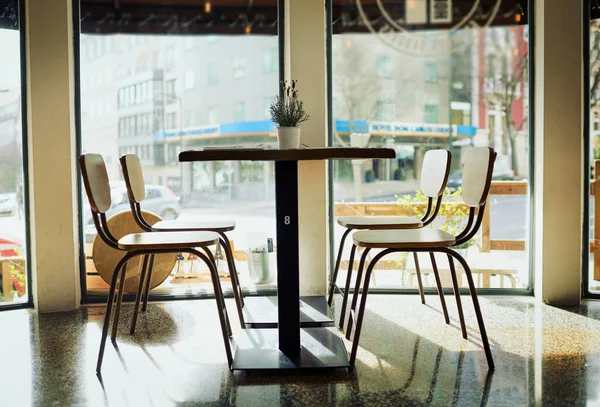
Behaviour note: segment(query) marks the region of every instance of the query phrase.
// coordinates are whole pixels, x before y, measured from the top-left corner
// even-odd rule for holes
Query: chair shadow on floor
[[[466,328],[468,335],[467,341],[477,345],[479,348],[483,349],[480,339],[479,333],[479,331],[471,326],[467,325]],[[449,326],[460,332],[460,321],[454,316],[450,315],[450,324]],[[429,304],[425,304],[425,307],[429,308],[430,310],[439,314],[441,319],[443,318],[443,312]],[[489,341],[493,344],[492,340]]]
[[[488,371],[481,344],[474,341],[477,351],[451,350],[367,310],[365,325],[368,333],[363,338],[356,368],[349,372],[342,370],[325,373],[299,375],[291,373],[284,376],[257,374],[234,374],[232,382],[232,400],[240,401],[239,393],[248,396],[256,386],[268,386],[274,394],[280,391],[279,398],[293,404],[294,386],[311,387],[318,383],[321,391],[326,388],[327,399],[323,401],[329,405],[428,405],[434,403],[440,396],[454,405],[487,405],[495,374]],[[456,328],[456,336],[459,341],[464,341],[461,336],[460,328]]]
[[[364,325],[365,330],[361,342],[355,368],[359,391],[358,392],[360,401],[366,401],[369,394],[385,394],[387,402],[402,404],[411,402],[428,405],[437,400],[445,400],[447,405],[487,405],[495,377],[505,375],[502,367],[494,372],[488,370],[482,345],[478,338],[478,331],[471,328],[469,344],[462,338],[459,323],[454,319],[451,336],[441,317],[439,324],[431,324],[430,331],[423,335],[414,332],[395,322],[383,317],[367,308]],[[491,340],[492,351],[504,361],[499,366],[504,366],[506,358],[499,345]],[[516,364],[527,363],[526,359],[513,355],[509,358]],[[528,393],[526,385],[522,390],[524,395]],[[469,347],[477,350],[464,350]]]
[[[440,315],[421,305],[417,296],[411,297],[372,295],[369,299],[360,349],[354,371],[282,376],[229,372],[219,335],[213,300],[150,305],[146,323],[141,321],[135,336],[130,339],[127,331],[128,305],[123,307],[123,330],[119,330],[120,353],[126,364],[127,372],[109,344],[107,355],[109,362],[102,382],[98,382],[94,368],[103,310],[99,307],[82,308],[78,311],[52,314],[30,313],[28,331],[22,332],[15,327],[5,332],[6,357],[18,358],[13,368],[30,365],[30,390],[34,405],[50,405],[58,399],[65,405],[86,405],[104,401],[104,405],[124,405],[132,399],[142,405],[185,405],[249,405],[257,399],[265,406],[280,405],[424,405],[536,405],[580,405],[596,397],[600,367],[600,302],[587,302],[578,307],[557,308],[526,298],[486,297],[482,304],[497,365],[492,377],[488,375],[482,348],[463,339],[459,329],[445,325]],[[5,384],[16,388],[27,376],[4,374]],[[11,315],[19,310],[2,314],[6,326],[11,326]],[[466,318],[473,327],[473,318]]]
[[[177,321],[175,316],[161,304],[157,304],[149,303],[147,311],[138,313],[138,318],[136,331],[134,335],[130,335],[129,330],[134,306],[134,302],[123,302],[121,310],[117,332],[117,343],[143,343],[148,345],[159,344],[164,345],[175,342],[183,335],[185,335],[186,325],[186,320],[193,321],[193,318],[182,313],[178,313],[177,317],[186,319]],[[90,317],[101,327],[102,321],[104,314],[104,308],[98,308],[94,307],[89,310]]]

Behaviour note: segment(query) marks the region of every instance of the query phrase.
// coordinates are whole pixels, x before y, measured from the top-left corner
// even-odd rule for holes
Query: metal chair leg
[[[341,261],[341,259],[346,238],[352,229],[347,229],[342,236],[333,272],[331,278],[329,289],[328,302],[329,307],[332,305],[333,297],[335,293],[336,282]]]
[[[353,317],[355,317],[355,312],[359,293],[360,289],[360,285],[365,262],[368,254],[371,248],[364,249],[364,251],[360,261],[356,279],[356,282],[354,291],[350,310],[346,332],[346,337],[348,340],[350,339],[353,325]]]
[[[227,331],[228,336],[231,337],[232,333],[230,322],[228,317],[228,313],[226,311],[226,306],[222,289],[220,282],[219,280],[218,289],[218,293],[215,293],[216,298],[218,303],[221,308],[225,310],[225,323]],[[203,250],[206,254],[206,256],[212,264],[213,268],[217,271],[216,264],[215,259],[212,253],[208,247],[202,247]],[[217,272],[217,279],[219,278]]]
[[[414,262],[415,264],[418,283],[418,286],[422,304],[425,304],[425,299],[423,286],[418,257],[417,252],[413,252]]]
[[[218,310],[218,314],[220,322],[229,368],[231,369],[233,360],[231,346],[229,339],[229,335],[226,328],[228,319],[226,307],[222,306],[224,303],[222,296],[223,295],[217,271],[213,261],[208,257],[196,250],[190,251],[190,252],[196,255],[204,261],[208,265],[210,272]]]
[[[144,255],[143,260],[142,269],[139,276],[138,288],[136,296],[136,300],[135,302],[133,315],[130,328],[130,333],[132,336],[135,332],[140,303],[141,301],[142,292],[149,261],[149,255]]]
[[[113,324],[111,336],[111,341],[116,344],[116,339],[120,314],[120,310],[122,302],[124,291],[125,280],[126,274],[126,265],[121,273],[117,297],[117,302],[115,311],[115,315],[113,319]]]
[[[145,312],[147,308],[147,303],[148,303],[150,287],[152,276],[153,269],[154,265],[155,255],[151,253],[150,257],[147,274],[147,277],[145,285],[145,290],[143,296],[142,312]]]
[[[482,341],[488,365],[490,370],[494,370],[495,368],[491,351],[484,323],[479,304],[475,287],[472,276],[471,270],[464,258],[454,251],[449,249],[448,249],[447,253],[451,255],[459,261],[463,267],[468,280],[470,294],[472,299],[478,323]]]
[[[229,241],[224,239],[224,234],[221,235],[222,245],[223,249],[225,253],[229,271],[232,283],[232,289],[236,305],[239,320],[241,328],[245,330],[245,324],[243,312],[243,297],[241,291],[241,286],[240,286],[236,268],[235,268],[233,256],[231,252],[231,248],[228,242]]]
[[[440,299],[444,317],[447,324],[451,323],[450,322],[444,296],[443,287],[442,287],[437,266],[435,259],[434,253],[430,251],[430,257],[432,264],[438,292]]]
[[[356,325],[354,337],[352,344],[352,346],[349,363],[353,367],[355,363],[358,347],[364,315],[370,280],[372,272],[375,266],[380,259],[391,252],[391,250],[384,250],[376,255],[369,264],[367,268],[361,299],[360,307],[357,315],[356,316]],[[346,337],[349,339],[348,334],[349,330]]]
[[[457,277],[453,257],[450,255],[448,255],[448,259],[452,278],[453,289],[456,300],[459,317],[463,339],[467,339],[468,337],[464,317],[461,299],[460,294],[460,289],[458,285]]]
[[[356,250],[356,246],[352,244],[352,247],[349,261],[349,265],[343,295],[343,300],[341,306],[339,324],[339,328],[343,330],[343,325],[349,294],[350,285],[354,259]]]
[[[237,270],[237,266],[236,266],[234,254],[231,248],[231,244],[226,234],[224,233],[219,233],[225,242],[226,244],[226,252],[229,252],[229,257],[230,255],[232,267],[235,272],[235,277],[240,299],[240,305],[242,309],[245,306],[243,294],[243,289],[239,277]]]
[[[125,263],[133,256],[126,255],[117,265],[113,274],[109,291],[109,295],[105,312],[100,345],[96,369],[96,371],[99,375],[101,370],[108,332],[109,328],[112,309],[118,277],[120,272],[125,273],[124,269]]]

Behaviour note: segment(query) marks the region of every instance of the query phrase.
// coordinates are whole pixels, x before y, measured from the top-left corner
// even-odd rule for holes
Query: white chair
[[[231,220],[221,221],[217,220],[193,222],[175,220],[167,221],[160,221],[151,225],[145,220],[140,205],[145,197],[145,185],[142,166],[137,155],[131,154],[126,154],[120,157],[120,161],[128,193],[131,209],[135,220],[139,227],[148,232],[185,231],[211,231],[218,234],[220,243],[225,253],[231,279],[234,297],[238,316],[242,329],[246,328],[243,313],[244,303],[241,286],[236,268],[230,243],[225,232],[235,230],[235,222]],[[146,309],[149,292],[149,278],[148,283],[144,289],[142,311]],[[152,273],[153,257],[151,255],[148,268],[150,277]],[[132,329],[132,334],[135,327],[135,320]]]
[[[211,275],[229,367],[232,365],[232,354],[230,341],[231,330],[218,275],[212,254],[208,248],[217,244],[219,240],[219,234],[212,232],[176,232],[154,233],[136,233],[127,235],[117,240],[111,233],[107,225],[106,212],[111,206],[111,198],[109,182],[105,164],[101,154],[85,154],[80,156],[79,161],[85,188],[90,204],[93,220],[99,237],[110,247],[124,252],[124,257],[119,261],[114,270],[111,281],[103,325],[101,341],[96,370],[100,374],[117,283],[119,283],[119,289],[113,322],[111,341],[115,343],[128,261],[138,256],[144,256],[144,265],[147,266],[149,256],[165,253],[178,253],[185,252],[194,254],[208,265]],[[134,312],[134,321],[137,315],[141,292],[138,288]],[[140,289],[145,277],[145,267],[143,267],[139,279]],[[149,286],[150,276],[148,272],[146,286]],[[196,248],[201,248],[205,253],[199,252]]]
[[[343,216],[337,218],[338,224],[346,228],[341,240],[333,273],[331,278],[329,290],[328,303],[331,307],[335,291],[339,291],[344,295],[341,307],[339,325],[342,329],[347,304],[355,254],[357,246],[352,245],[344,290],[340,289],[336,284],[340,264],[345,241],[349,233],[354,230],[383,230],[416,229],[425,227],[434,221],[441,207],[443,194],[448,180],[451,164],[451,153],[445,149],[428,150],[424,156],[421,172],[420,188],[423,194],[428,198],[426,212],[420,219],[413,216]],[[431,256],[435,278],[442,305],[444,316],[448,324],[449,320],[435,258]],[[417,253],[413,253],[421,302],[425,305],[425,298]]]
[[[449,262],[463,336],[466,339],[466,331],[455,267],[452,259],[457,259],[464,269],[474,307],[484,349],[489,368],[494,370],[494,364],[470,268],[464,258],[451,248],[463,244],[473,238],[478,231],[481,225],[491,182],[492,172],[496,155],[491,148],[480,147],[469,149],[466,154],[463,172],[463,180],[462,199],[469,208],[469,217],[464,230],[455,236],[443,231],[426,228],[409,230],[365,231],[357,232],[353,234],[354,245],[365,249],[361,258],[345,338],[350,339],[354,322],[356,326],[350,359],[350,365],[354,365],[358,347],[368,292],[370,278],[374,267],[379,260],[388,254],[396,252],[428,252],[433,258],[433,253],[439,252],[447,254]],[[369,263],[366,272],[359,311],[355,313],[360,287],[361,279],[367,256],[371,249],[385,249],[376,255]]]

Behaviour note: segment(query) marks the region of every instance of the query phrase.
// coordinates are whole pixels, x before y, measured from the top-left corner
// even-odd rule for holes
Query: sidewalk
[[[274,206],[274,184],[270,199],[232,199],[227,191],[209,191],[195,192],[189,195],[182,204],[182,208],[192,208],[196,207],[213,208],[217,208],[225,206],[232,207],[239,206],[247,209]],[[362,201],[370,201],[393,202],[397,201],[397,196],[401,196],[405,194],[412,194],[419,189],[419,182],[415,180],[408,180],[406,181],[377,181],[369,183],[362,182],[361,187],[362,197]],[[337,202],[341,201],[350,202],[355,201],[354,188],[354,183],[351,181],[335,181],[333,186],[334,200]]]
[[[370,201],[395,202],[397,199],[396,195],[401,196],[405,194],[413,194],[420,186],[417,180],[412,179],[404,181],[377,181],[369,183],[362,182],[361,189],[363,201]],[[355,201],[354,188],[354,183],[351,181],[338,181],[334,183],[334,197],[335,201]]]

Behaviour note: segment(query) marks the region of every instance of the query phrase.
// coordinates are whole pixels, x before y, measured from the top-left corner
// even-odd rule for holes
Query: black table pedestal
[[[322,326],[329,323],[330,317],[327,305],[323,308],[319,297],[305,297],[300,303],[298,209],[298,161],[338,159],[392,159],[396,157],[394,149],[374,148],[368,149],[324,147],[286,150],[244,149],[213,149],[180,152],[179,157],[180,162],[241,160],[262,161],[275,161],[277,252],[277,277],[278,287],[277,328],[243,329],[236,341],[236,348],[232,368],[238,370],[277,370],[298,369],[305,370],[346,368],[350,367],[344,343],[336,328]],[[269,314],[261,311],[266,308],[261,306],[259,313],[249,309],[245,311],[257,316],[248,320],[250,326],[262,326],[266,323],[273,324]],[[308,327],[317,325],[322,327]]]
[[[299,280],[298,215],[298,161],[276,161],[275,168],[277,257],[278,308],[279,349],[289,358],[293,360],[299,357],[301,348],[300,341],[300,310]]]

